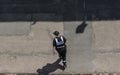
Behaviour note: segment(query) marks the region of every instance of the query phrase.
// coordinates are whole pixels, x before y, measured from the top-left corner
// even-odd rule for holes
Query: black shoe
[[[63,66],[66,68],[67,67],[66,62],[67,61],[63,61]]]

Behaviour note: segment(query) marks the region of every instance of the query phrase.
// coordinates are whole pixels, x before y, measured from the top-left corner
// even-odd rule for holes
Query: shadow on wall
[[[76,34],[80,33],[84,33],[85,29],[87,26],[86,22],[84,21],[83,20],[82,24],[79,25],[76,29]]]
[[[58,59],[53,63],[51,64],[49,63],[40,69],[37,69],[38,74],[41,75],[47,75],[52,72],[54,72],[58,69],[65,71],[63,70],[65,70],[64,66],[63,66],[59,64],[61,60],[62,59]]]

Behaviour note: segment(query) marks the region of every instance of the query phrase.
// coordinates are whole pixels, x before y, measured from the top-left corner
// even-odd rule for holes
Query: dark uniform
[[[53,40],[53,46],[55,46],[57,53],[58,51],[59,57],[63,60],[63,64],[66,63],[66,43],[65,45],[66,41],[66,38],[63,36],[58,36],[57,38],[56,36]]]

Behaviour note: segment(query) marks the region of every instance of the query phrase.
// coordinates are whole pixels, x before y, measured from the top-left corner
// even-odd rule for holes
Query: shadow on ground
[[[61,60],[62,59],[58,59],[53,63],[47,63],[47,65],[46,65],[40,69],[41,68],[37,69],[38,74],[41,75],[48,75],[50,73],[54,72],[58,69],[62,70],[63,72],[65,70],[64,66],[63,66],[60,64],[59,64]]]
[[[76,31],[77,35],[79,33],[84,33],[84,31],[87,25],[85,21],[83,21],[82,24],[78,25],[77,29],[76,27]]]

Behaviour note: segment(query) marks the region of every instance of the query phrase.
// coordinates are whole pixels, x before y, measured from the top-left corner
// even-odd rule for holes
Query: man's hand
[[[54,50],[53,53],[54,56],[56,54]]]
[[[55,49],[55,47],[53,47],[53,55],[55,55],[56,54]]]

